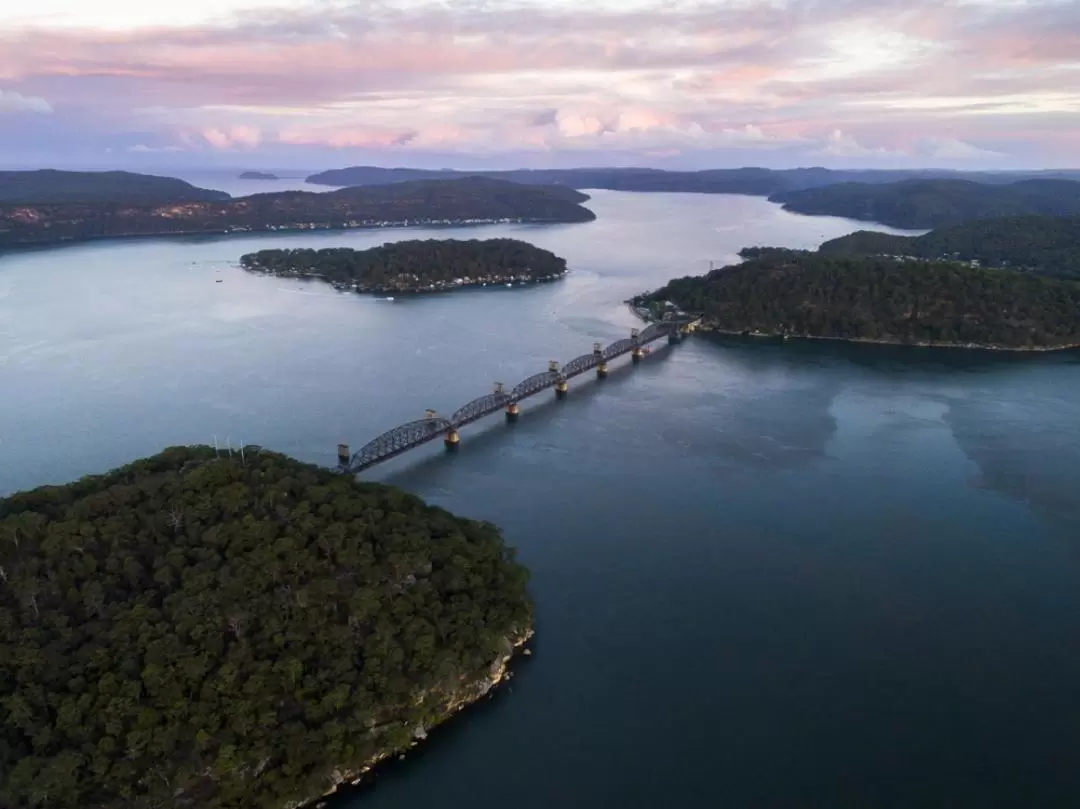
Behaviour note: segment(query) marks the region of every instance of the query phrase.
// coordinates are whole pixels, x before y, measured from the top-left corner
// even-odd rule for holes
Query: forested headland
[[[869,231],[861,231],[826,242],[819,247],[820,252],[830,254],[907,256],[930,259],[950,259],[979,262],[982,266],[1005,267],[1057,277],[1080,280],[1080,217],[1023,216],[996,219],[976,220],[936,230],[918,237],[892,235]]]
[[[745,263],[715,270],[704,276],[677,279],[647,296],[645,300],[670,300],[684,309],[703,314],[703,328],[722,332],[914,344],[1034,350],[1080,346],[1080,284],[1007,270],[978,268],[956,262],[893,259],[881,256],[847,256],[757,247],[743,252],[750,258]]]
[[[897,228],[929,229],[953,225],[970,220],[1027,215],[1065,216],[1080,215],[1080,182],[1066,179],[1030,179],[1004,184],[991,184],[963,179],[938,179],[907,180],[885,184],[853,182],[778,193],[769,198],[782,204],[785,209],[804,214],[841,216],[854,219],[877,222]]]
[[[373,761],[404,750],[449,715],[483,695],[502,677],[512,648],[531,635],[532,609],[526,592],[527,574],[491,524],[462,519],[400,490],[339,475],[252,446],[228,458],[206,447],[176,447],[100,476],[15,494],[0,501],[0,806],[51,809],[148,809],[166,806],[279,809],[321,796],[342,780],[357,778]]]
[[[272,192],[216,201],[177,202],[144,204],[90,202],[43,204],[0,204],[0,248],[114,237],[320,229],[338,229],[443,224],[465,225],[504,222],[560,223],[593,221],[595,215],[579,203],[589,198],[576,190],[552,186],[538,187],[485,178],[469,177],[455,180],[410,182],[390,185],[341,189],[324,193],[297,191]]]
[[[567,272],[566,261],[553,253],[517,239],[498,238],[485,240],[412,240],[395,242],[364,250],[346,248],[265,250],[243,255],[240,260],[241,266],[251,271],[291,277],[319,277],[341,288],[355,289],[360,292],[410,292],[433,291],[500,283],[532,283],[560,278]]]

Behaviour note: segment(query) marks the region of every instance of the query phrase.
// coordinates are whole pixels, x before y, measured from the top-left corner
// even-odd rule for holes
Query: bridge
[[[547,371],[527,377],[508,391],[501,382],[495,384],[494,391],[472,400],[459,408],[448,418],[438,416],[433,410],[428,410],[425,418],[403,424],[388,431],[370,441],[350,456],[348,444],[338,445],[338,472],[356,474],[417,447],[442,437],[448,449],[455,449],[460,442],[459,429],[503,409],[509,422],[515,420],[520,413],[519,402],[553,387],[557,397],[564,398],[568,392],[568,380],[595,368],[598,380],[607,377],[609,361],[629,353],[636,364],[645,354],[648,344],[665,337],[675,344],[696,325],[698,319],[686,316],[674,316],[652,323],[642,330],[632,329],[630,337],[618,340],[605,347],[595,342],[592,352],[578,357],[561,366],[555,361],[550,362]]]

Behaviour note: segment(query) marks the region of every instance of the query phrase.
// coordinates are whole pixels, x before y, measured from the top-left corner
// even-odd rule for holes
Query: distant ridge
[[[135,204],[205,202],[230,199],[230,195],[224,192],[199,188],[181,179],[119,171],[83,172],[43,169],[30,171],[0,171],[0,204],[27,203],[43,204],[62,203],[116,203]]]
[[[1063,179],[1080,180],[1080,170],[1054,170],[1027,172],[977,172],[967,173],[945,170],[837,170],[815,167],[777,170],[753,167],[691,171],[671,171],[647,168],[518,169],[498,171],[471,171],[448,169],[385,168],[372,166],[356,166],[317,173],[306,178],[308,183],[341,187],[379,185],[419,180],[440,180],[479,176],[535,185],[560,185],[574,188],[634,191],[718,193],[769,196],[786,192],[845,183],[885,184],[915,179],[960,179],[991,185],[1009,184],[1024,179]]]
[[[547,186],[530,186],[482,177],[467,177],[452,181],[419,181],[365,188],[347,188],[329,192],[285,191],[208,201],[107,204],[88,202],[0,204],[0,248],[105,238],[287,230],[343,229],[430,224],[468,225],[500,222],[559,223],[589,222],[596,216],[581,204],[589,196],[572,189]]]

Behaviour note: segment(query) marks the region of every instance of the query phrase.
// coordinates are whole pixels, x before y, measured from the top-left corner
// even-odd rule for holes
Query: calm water
[[[432,807],[947,807],[1080,806],[1080,586],[1080,358],[1073,356],[1022,358],[870,347],[744,345],[695,338],[633,367],[620,366],[605,383],[576,380],[565,403],[539,396],[512,429],[496,417],[466,429],[456,458],[431,447],[369,472],[458,512],[499,523],[532,571],[540,634],[509,689],[441,732],[417,755],[339,805],[393,809]],[[758,198],[595,192],[598,221],[583,225],[137,241],[24,253],[0,258],[0,493],[108,468],[174,443],[260,443],[310,461],[333,464],[337,441],[359,444],[430,406],[446,414],[497,380],[509,383],[626,334],[637,323],[618,301],[675,275],[698,274],[750,244],[809,246],[865,225],[838,219],[795,217]],[[324,285],[252,276],[229,267],[241,253],[267,246],[367,245],[432,235],[522,237],[567,257],[574,272],[563,282],[524,290],[481,290],[391,303],[336,293]]]

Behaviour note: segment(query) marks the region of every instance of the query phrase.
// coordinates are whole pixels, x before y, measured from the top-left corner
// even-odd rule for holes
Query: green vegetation
[[[774,195],[772,199],[783,204],[786,209],[805,214],[832,215],[878,222],[895,227],[916,229],[944,227],[969,220],[1035,214],[1054,216],[1080,215],[1080,182],[1062,179],[1032,179],[1001,185],[990,185],[959,179],[927,179],[876,185],[862,183],[846,183],[817,188],[786,192]]]
[[[746,263],[716,270],[703,277],[677,279],[647,297],[651,300],[670,300],[687,310],[704,313],[703,327],[720,331],[908,343],[961,345],[1022,349],[1055,348],[1080,345],[1080,284],[1006,270],[981,269],[954,262],[901,261],[883,257],[840,256],[766,248],[745,251],[750,258]]]
[[[824,243],[820,248],[821,253],[861,255],[899,255],[931,259],[944,258],[978,262],[984,266],[1006,267],[1080,281],[1080,217],[1024,216],[998,219],[978,220],[932,231],[917,238],[861,231]]]
[[[136,809],[171,806],[279,808],[290,802],[317,798],[343,777],[354,777],[368,762],[408,747],[416,735],[487,691],[500,661],[532,630],[525,572],[492,525],[462,519],[391,487],[361,482],[248,446],[244,458],[217,458],[210,448],[173,448],[107,474],[0,498],[0,806],[58,809]]]
[[[49,170],[30,171],[0,171],[0,205],[27,204],[104,203],[139,204],[219,201],[231,198],[227,193],[198,188],[179,179],[118,171],[104,172],[84,172]]]
[[[533,282],[558,278],[567,272],[565,260],[548,251],[519,240],[500,238],[485,240],[415,240],[395,242],[364,250],[345,248],[264,250],[242,256],[240,262],[245,269],[278,275],[302,277],[318,276],[341,287],[353,287],[362,292],[420,291],[456,288],[484,283]]]
[[[335,229],[423,224],[477,224],[503,221],[526,222],[584,222],[596,219],[593,213],[579,204],[589,197],[572,189],[549,186],[538,187],[485,178],[470,177],[447,181],[420,181],[317,193],[298,191],[270,192],[216,202],[194,202],[121,206],[96,204],[0,205],[0,247],[57,243],[95,238],[304,229]]]

